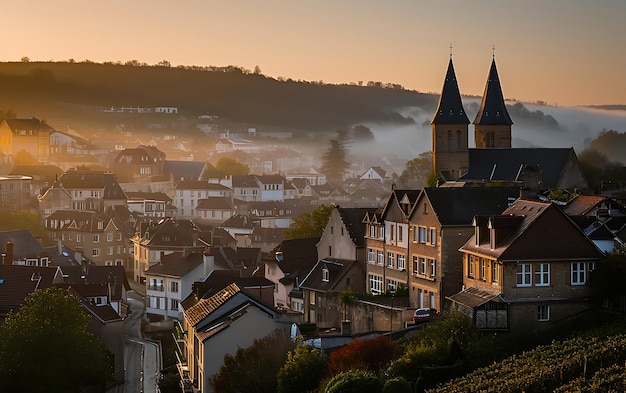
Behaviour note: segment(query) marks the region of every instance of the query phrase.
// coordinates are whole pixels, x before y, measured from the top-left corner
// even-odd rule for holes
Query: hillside
[[[192,117],[207,113],[234,122],[310,131],[333,131],[360,123],[411,124],[414,120],[401,115],[396,109],[410,106],[427,108],[433,112],[438,96],[405,90],[396,86],[387,88],[349,85],[331,85],[290,80],[280,81],[260,74],[248,73],[237,67],[214,68],[149,66],[87,63],[49,62],[0,62],[0,84],[4,93],[0,99],[0,109],[12,108],[21,116],[36,116],[45,118],[50,122],[55,120],[82,119],[98,122],[100,110],[108,107],[135,106],[149,107],[160,106],[176,106],[182,115]]]

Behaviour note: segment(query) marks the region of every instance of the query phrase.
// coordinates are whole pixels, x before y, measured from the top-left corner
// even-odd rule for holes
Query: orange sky
[[[151,64],[166,60],[175,65],[234,65],[252,69],[258,65],[267,76],[337,83],[377,81],[402,84],[405,88],[426,92],[439,92],[443,82],[451,44],[460,89],[463,94],[482,95],[491,59],[493,45],[505,97],[528,101],[541,101],[562,106],[592,104],[626,104],[626,44],[626,0],[580,1],[576,0],[472,1],[369,0],[245,1],[185,0],[181,1],[145,0],[95,2],[79,0],[34,0],[17,2],[2,8],[3,32],[0,36],[0,61],[17,61],[25,55],[34,61],[62,60],[123,61],[134,59]]]

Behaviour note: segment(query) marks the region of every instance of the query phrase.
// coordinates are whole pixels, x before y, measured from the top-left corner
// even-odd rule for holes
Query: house
[[[63,279],[63,283],[76,288],[87,285],[97,285],[105,289],[104,294],[105,298],[100,301],[96,299],[91,299],[96,304],[109,304],[117,314],[123,318],[127,316],[128,312],[128,300],[127,296],[128,292],[131,288],[123,268],[119,266],[84,266],[62,266],[61,268]],[[90,297],[86,293],[79,291],[88,298]]]
[[[312,186],[312,199],[313,204],[317,205],[330,204],[337,204],[341,205],[350,202],[350,194],[341,187],[337,185],[329,183],[324,184],[315,186]]]
[[[255,154],[259,154],[260,148],[254,145],[250,140],[244,139],[235,134],[231,135],[228,130],[222,134],[220,140],[216,144],[215,149],[217,153],[221,153],[235,151],[242,151],[248,153]]]
[[[269,228],[255,227],[250,235],[251,243],[252,247],[257,247],[261,249],[261,252],[266,253],[270,251],[275,248],[278,244],[284,240],[284,228]]]
[[[175,252],[163,256],[159,262],[151,266],[144,273],[146,280],[146,313],[152,317],[158,316],[162,319],[173,319],[182,320],[182,311],[179,306],[180,302],[191,294],[193,282],[202,280],[215,268],[214,257],[208,251],[187,253]]]
[[[163,175],[163,171],[167,155],[154,146],[139,145],[137,148],[128,148],[118,153],[112,165],[112,169],[117,175],[121,182],[147,182],[151,181],[153,177],[158,177]]]
[[[200,179],[201,173],[205,170],[206,162],[186,161],[176,161],[166,160],[164,166],[163,171],[163,175],[172,178],[174,182],[185,180],[196,180]]]
[[[409,264],[407,268],[410,272],[408,288],[409,296],[409,306],[415,308],[433,308],[440,311],[447,309],[445,298],[460,291],[463,283],[462,262],[462,254],[457,251],[474,234],[473,219],[476,215],[501,214],[517,197],[520,191],[515,187],[505,188],[483,187],[456,187],[440,188],[425,188],[416,201],[409,217]]]
[[[231,197],[209,197],[198,200],[197,206],[195,208],[195,217],[197,221],[215,225],[220,224],[227,220],[236,214],[236,210]]]
[[[201,200],[209,198],[221,198],[232,199],[233,191],[229,188],[220,184],[210,183],[206,181],[196,180],[182,180],[177,182],[174,188],[175,192],[174,201],[174,205],[177,209],[176,213],[178,218],[192,218],[197,217],[196,209]]]
[[[134,260],[133,273],[134,280],[140,283],[145,283],[146,278],[145,273],[150,267],[161,261],[164,256],[176,252],[194,252],[202,253],[207,245],[200,237],[198,227],[192,222],[188,220],[176,220],[172,218],[164,218],[155,223],[149,222],[140,224],[135,236],[131,240],[134,249],[133,256]]]
[[[31,190],[32,177],[19,175],[4,175],[0,177],[0,210],[7,210],[11,211],[20,210],[26,210],[30,209],[32,203]]]
[[[388,180],[387,171],[378,166],[374,166],[369,168],[361,175],[359,179],[362,180],[376,180],[382,183]]]
[[[293,321],[289,316],[280,312],[274,308],[271,300],[267,302],[258,300],[247,291],[242,290],[237,284],[233,283],[209,296],[191,302],[183,301],[183,306],[185,341],[185,361],[178,364],[183,376],[183,385],[187,381],[194,381],[198,391],[207,392],[212,391],[208,382],[211,377],[219,371],[225,355],[234,355],[238,348],[248,348],[254,341],[268,335],[277,329],[289,329]]]
[[[296,198],[311,197],[312,195],[311,185],[308,179],[304,178],[292,178],[291,181],[291,186],[295,187],[296,193],[295,191]]]
[[[142,216],[156,218],[173,217],[176,209],[172,203],[172,199],[163,192],[135,192],[125,191],[128,198],[127,203],[129,211],[136,213]]]
[[[21,152],[30,154],[35,161],[39,163],[46,163],[50,154],[50,134],[55,130],[44,121],[33,117],[30,119],[5,119],[0,124],[0,154],[10,156],[15,160],[16,153]]]
[[[98,155],[107,152],[95,146],[94,142],[80,135],[75,131],[69,128],[66,132],[56,130],[50,133],[50,154],[54,156],[59,155]]]
[[[238,244],[241,238],[248,239],[254,228],[253,223],[251,219],[248,215],[241,215],[237,213],[235,215],[229,218],[222,223],[219,227],[229,233],[233,238],[237,239]],[[247,242],[244,240],[242,241],[245,243]]]
[[[24,229],[22,230],[0,231],[0,250],[2,250],[1,257],[1,264],[12,265],[20,265],[45,267],[49,266],[50,258],[49,254],[41,244],[40,240],[36,239],[29,230]]]
[[[567,216],[556,204],[519,199],[499,215],[476,216],[473,221],[474,235],[459,249],[463,254],[463,290],[449,297],[455,307],[468,315],[479,330],[508,330],[512,332],[529,332],[537,334],[563,323],[569,323],[576,317],[595,307],[593,290],[588,284],[589,274],[604,255]]]
[[[251,220],[263,228],[289,228],[292,222],[292,210],[291,205],[280,201],[262,201],[258,202],[249,203],[248,205]]]
[[[100,171],[81,169],[82,170],[72,169],[65,172],[48,188],[42,191],[38,198],[40,206],[40,212],[43,219],[60,209],[82,211],[104,211],[107,207],[120,206],[126,206],[127,197],[118,182],[114,174]]]
[[[387,292],[392,292],[401,287],[408,288],[409,272],[407,265],[409,254],[409,216],[415,202],[420,194],[421,190],[393,190],[380,214],[369,214],[364,217],[366,227],[367,269],[367,291],[374,294],[381,294]]]
[[[57,283],[62,283],[63,279],[61,269],[57,267],[25,266],[0,264],[0,324],[2,324],[9,312],[17,312],[27,296],[38,289],[45,289],[50,287]]]
[[[317,244],[320,238],[318,237],[310,237],[312,238],[294,239],[285,240],[263,259],[264,265],[264,276],[276,285],[276,291],[274,296],[277,307],[283,307],[300,312],[304,312],[304,301],[302,297],[302,293],[298,290],[301,282],[309,273],[318,260],[317,251]],[[296,290],[296,294],[291,293]]]
[[[44,227],[48,232],[50,239],[60,241],[75,250],[80,250],[95,264],[101,266],[119,266],[124,267],[129,256],[128,251],[128,228],[119,220],[111,217],[102,212],[90,211],[57,210],[44,219]]]
[[[61,168],[53,165],[15,165],[9,175],[27,176],[31,178],[31,194],[30,198],[34,200],[35,206],[38,206],[37,197],[42,189],[48,188],[58,177],[62,175],[63,171]]]

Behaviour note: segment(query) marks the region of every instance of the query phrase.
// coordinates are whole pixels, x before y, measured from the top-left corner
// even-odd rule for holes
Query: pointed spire
[[[473,123],[474,124],[497,124],[512,125],[513,123],[507,111],[503,96],[495,61],[495,47],[491,66],[487,82],[485,88],[480,108]]]
[[[455,73],[453,65],[452,58],[450,57],[449,63],[442,91],[436,111],[430,124],[469,124],[470,122],[463,107]]]

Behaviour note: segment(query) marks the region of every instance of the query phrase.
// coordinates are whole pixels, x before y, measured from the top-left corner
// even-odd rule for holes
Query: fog
[[[516,120],[512,114],[512,119],[515,123],[512,127],[512,147],[573,147],[578,153],[604,130],[614,130],[620,133],[626,132],[626,111],[593,109],[581,107],[559,107],[528,104],[524,104],[530,112],[540,111],[555,118],[561,129],[552,129],[540,126],[533,126],[531,120]],[[420,153],[432,150],[431,128],[430,124],[433,114],[417,107],[397,109],[401,114],[414,119],[415,123],[407,125],[393,125],[373,123],[364,123],[374,134],[376,140],[368,142],[353,141],[350,146],[350,152],[353,160],[368,163],[372,165],[381,165],[381,157],[383,162],[395,159],[404,161],[417,157]],[[469,124],[469,140],[470,148],[474,147],[474,126]],[[479,103],[478,98],[464,99],[464,105],[467,109],[473,101]],[[472,121],[477,113],[468,110],[468,118]]]

